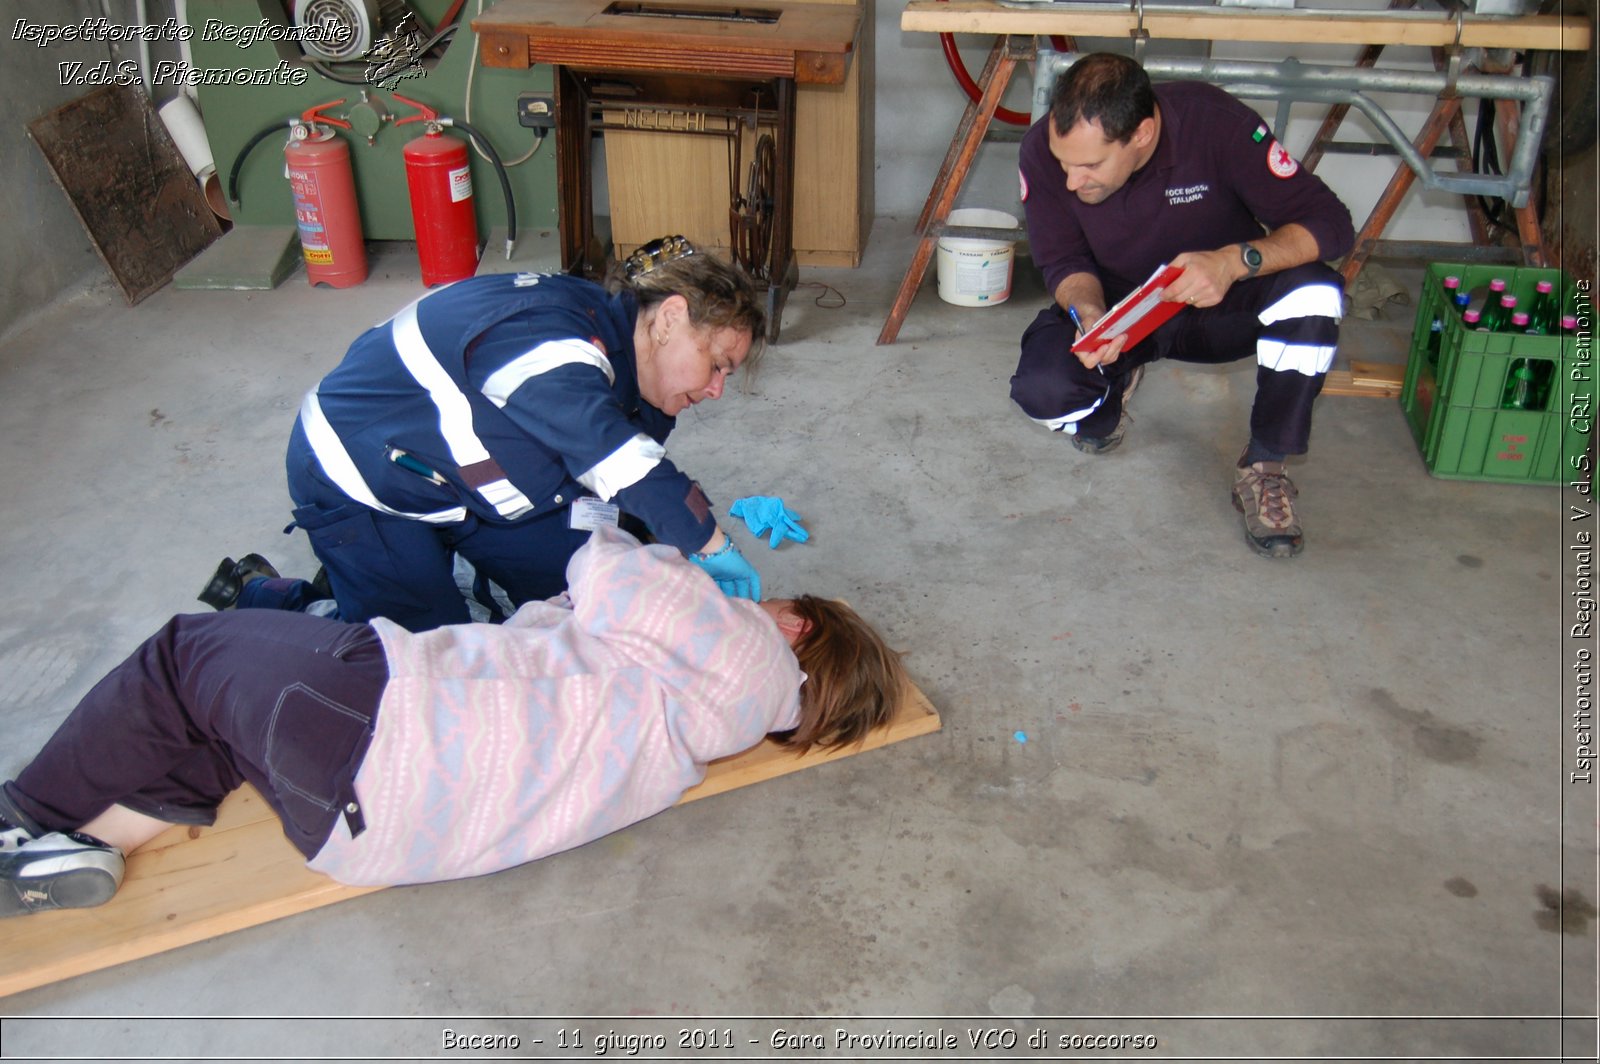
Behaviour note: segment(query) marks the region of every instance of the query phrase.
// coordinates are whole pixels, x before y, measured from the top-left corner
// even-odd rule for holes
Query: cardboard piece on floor
[[[220,808],[216,824],[203,828],[173,827],[129,857],[125,882],[112,902],[96,908],[50,912],[5,921],[6,949],[0,953],[0,997],[151,955],[382,889],[345,886],[307,868],[302,856],[283,835],[279,821],[253,789],[246,787],[230,796]],[[679,805],[938,730],[941,718],[920,690],[908,682],[895,716],[858,746],[827,752],[813,750],[798,757],[769,740],[741,754],[713,762],[704,780],[684,794]]]

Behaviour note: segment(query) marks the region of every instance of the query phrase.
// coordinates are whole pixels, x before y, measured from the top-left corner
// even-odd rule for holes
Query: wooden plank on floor
[[[345,886],[309,870],[258,793],[246,786],[229,797],[220,808],[216,824],[208,827],[173,827],[129,857],[125,882],[112,902],[98,908],[50,912],[6,921],[6,949],[0,952],[0,997],[148,956],[383,889]],[[939,730],[940,717],[920,690],[908,682],[895,716],[860,745],[832,752],[812,751],[798,757],[769,740],[745,753],[711,763],[704,781],[684,794],[679,805]]]
[[[84,226],[93,245],[131,306],[165,285],[175,272],[221,235],[221,227],[158,115],[142,90],[119,84],[100,87],[28,123],[27,130]]]
[[[1400,364],[1374,363],[1352,360],[1349,370],[1331,370],[1328,374],[1321,394],[1326,395],[1390,398],[1398,397],[1401,393],[1406,366]]]

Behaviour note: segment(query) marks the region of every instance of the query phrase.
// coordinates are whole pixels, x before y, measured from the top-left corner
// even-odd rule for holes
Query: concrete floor
[[[1562,514],[1555,489],[1439,481],[1426,475],[1394,400],[1322,398],[1310,458],[1293,464],[1310,546],[1296,562],[1267,562],[1248,551],[1227,493],[1253,390],[1250,368],[1160,365],[1146,378],[1123,450],[1091,460],[1023,418],[1006,397],[1018,337],[1045,297],[1026,269],[1009,304],[968,310],[937,301],[931,276],[894,347],[873,345],[911,246],[905,220],[881,219],[860,270],[804,270],[845,294],[847,306],[823,310],[805,288],[791,298],[780,343],[746,387],[681,419],[670,452],[725,507],[742,494],[781,494],[804,518],[813,540],[771,552],[737,528],[771,595],[804,591],[844,597],[891,636],[945,721],[942,733],[673,811],[580,849],[480,880],[388,891],[6,999],[5,1054],[215,1054],[249,1052],[304,1060],[315,1052],[434,1057],[444,1023],[51,1023],[47,1016],[905,1016],[961,1034],[977,1022],[1059,1032],[1158,1033],[1161,1056],[1415,1055],[1460,1058],[1556,1053],[1563,1012],[1593,1012],[1595,931],[1574,919],[1561,935],[1538,892],[1569,887],[1592,904],[1595,856],[1584,810],[1563,851]],[[186,611],[219,555],[259,549],[292,574],[314,569],[304,536],[287,536],[281,452],[298,402],[358,331],[416,295],[416,264],[408,246],[386,246],[363,287],[312,291],[298,274],[276,292],[162,291],[131,310],[106,286],[64,301],[6,337],[0,357],[0,492],[7,516],[0,572],[11,606],[0,626],[0,772],[15,773],[95,679],[174,611]],[[1403,361],[1411,308],[1391,308],[1384,321],[1346,326],[1346,354]],[[557,1024],[482,1020],[456,1028],[547,1038]],[[772,1027],[831,1032],[835,1024],[746,1020],[735,1035],[764,1041]],[[1214,1016],[1234,1021],[1034,1021],[1041,1016]],[[1371,1017],[1520,1017],[1524,1019],[1386,1022]]]

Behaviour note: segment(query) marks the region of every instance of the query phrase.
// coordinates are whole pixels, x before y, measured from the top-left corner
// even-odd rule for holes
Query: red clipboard
[[[1089,351],[1124,334],[1128,337],[1123,349],[1127,351],[1184,308],[1185,303],[1164,301],[1161,297],[1165,289],[1183,272],[1183,268],[1162,263],[1142,285],[1101,316],[1071,348],[1073,352]]]

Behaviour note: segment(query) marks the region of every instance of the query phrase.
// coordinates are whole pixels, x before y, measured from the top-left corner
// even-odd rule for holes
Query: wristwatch
[[[1247,242],[1239,244],[1242,260],[1246,268],[1245,278],[1247,279],[1255,276],[1259,271],[1263,263],[1262,253],[1251,244]]]

